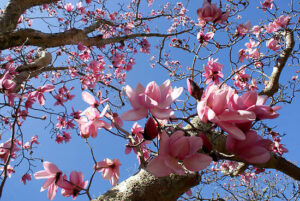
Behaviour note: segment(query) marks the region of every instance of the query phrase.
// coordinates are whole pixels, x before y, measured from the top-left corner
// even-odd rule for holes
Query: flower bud
[[[144,136],[144,139],[148,140],[152,140],[157,137],[158,133],[158,131],[157,126],[155,121],[151,116],[147,121],[145,125],[143,136]]]
[[[204,152],[209,153],[211,152],[213,148],[212,145],[207,137],[203,132],[201,135],[200,133],[200,137],[201,137],[203,142],[203,146],[202,148]]]
[[[191,79],[187,79],[188,92],[189,92],[192,97],[193,97],[198,101],[202,100],[201,99],[201,97],[203,93],[203,88],[199,88],[197,84]]]

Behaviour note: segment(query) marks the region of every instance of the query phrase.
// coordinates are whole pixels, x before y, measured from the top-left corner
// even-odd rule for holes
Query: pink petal
[[[93,95],[92,95],[89,93],[85,91],[83,92],[82,93],[82,99],[87,103],[92,106],[95,106],[93,105],[97,104],[97,102]]]
[[[198,153],[196,155],[195,153],[192,157],[186,158],[188,159],[183,160],[184,165],[188,170],[193,171],[197,171],[205,169],[211,162],[212,160],[213,159],[209,156],[204,154]]]
[[[148,112],[149,111],[145,108],[139,108],[141,109],[136,109],[130,110],[122,114],[120,118],[123,120],[128,121],[136,121],[141,119],[147,116]]]
[[[151,108],[150,111],[155,117],[162,120],[163,119],[169,119],[170,117],[171,116],[172,116],[174,112],[169,109],[152,108]]]
[[[44,169],[48,172],[55,175],[57,172],[61,172],[57,167],[56,165],[50,162],[46,161],[44,162],[43,163]]]
[[[48,199],[51,200],[53,200],[56,194],[58,188],[59,187],[54,184],[53,184],[49,187],[48,191],[47,196],[48,194]]]
[[[41,171],[37,172],[34,174],[35,179],[43,179],[51,177],[53,176],[50,174],[48,174],[50,173],[44,170]]]
[[[168,167],[173,170],[172,171],[172,172],[179,175],[183,175],[185,174],[184,170],[182,166],[178,164],[178,160],[175,158],[169,157],[164,160],[164,161],[167,167]]]
[[[160,99],[161,93],[160,94],[160,89],[156,83],[156,82],[153,81],[151,82],[146,86],[145,93],[147,96],[151,97],[151,99],[155,100],[157,103]]]
[[[43,191],[48,188],[51,184],[54,184],[55,186],[55,177],[51,178],[50,178],[46,180],[42,186],[40,191],[42,192]]]
[[[192,137],[188,137],[189,146],[190,152],[189,150],[189,155],[192,154],[196,153],[201,147],[202,149],[203,142],[201,137],[191,136]]]
[[[254,121],[256,118],[256,114],[255,116],[254,112],[243,110],[232,111],[226,110],[220,115],[218,115],[219,121],[225,121],[229,123],[243,123],[251,121]]]
[[[168,176],[173,171],[168,167],[166,166],[164,162],[164,158],[157,156],[151,160],[147,166],[146,170],[150,172],[152,174],[157,177],[161,177]]]
[[[246,138],[246,137],[243,131],[241,130],[237,127],[229,123],[223,122],[218,122],[217,124],[225,131],[229,134],[234,138],[240,140],[245,140]]]

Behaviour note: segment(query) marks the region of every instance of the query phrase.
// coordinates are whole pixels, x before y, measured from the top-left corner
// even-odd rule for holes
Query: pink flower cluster
[[[43,164],[44,170],[39,171],[34,174],[35,179],[47,179],[44,183],[41,188],[41,192],[47,189],[48,187],[48,191],[47,195],[50,200],[53,200],[59,187],[62,188],[61,192],[63,196],[68,197],[72,195],[73,199],[75,199],[79,195],[80,191],[84,190],[87,186],[88,182],[83,180],[83,176],[82,172],[72,171],[70,175],[70,179],[68,180],[66,175],[63,175],[62,171],[58,169],[56,165],[50,162],[46,161]]]
[[[1,143],[0,146],[0,159],[3,160],[3,161],[5,164],[9,156],[11,145],[11,139],[10,139],[4,143]],[[13,140],[13,145],[11,151],[11,158],[15,158],[16,156],[16,152],[17,152],[21,149],[16,145],[20,145],[19,144],[16,140]]]
[[[281,28],[286,28],[286,27],[289,23],[291,17],[289,16],[291,15],[285,15],[287,16],[282,15],[274,21],[269,23],[267,27],[266,25],[265,28],[267,33],[272,33],[277,31]]]
[[[159,143],[159,155],[153,158],[149,163],[147,167],[148,171],[155,176],[160,177],[167,176],[172,173],[182,175],[185,173],[184,168],[177,162],[182,161],[186,169],[192,171],[198,171],[204,169],[211,163],[212,159],[210,156],[196,152],[201,149],[203,144],[202,138],[194,136],[190,137],[185,136],[183,131],[177,131],[169,137],[164,131],[161,135]]]
[[[266,96],[259,96],[256,91],[252,90],[247,92],[240,96],[234,92],[234,90],[226,85],[224,85],[220,88],[219,86],[211,84],[206,89],[202,97],[197,106],[198,117],[204,122],[210,121],[218,125],[223,130],[229,134],[227,138],[227,150],[237,155],[247,162],[254,163],[262,163],[267,161],[270,156],[267,148],[269,144],[253,131],[250,130],[252,126],[252,122],[256,120],[271,119],[277,118],[279,114],[275,112],[281,108],[277,106],[273,106],[273,107],[265,105],[268,97]]]
[[[126,87],[126,93],[133,108],[133,109],[126,112],[121,115],[122,120],[130,121],[134,121],[139,120],[147,116],[149,111],[154,116],[159,119],[167,119],[173,115],[173,111],[170,110],[169,107],[181,94],[184,88],[176,88],[172,89],[170,80],[166,80],[160,87],[154,81],[149,83],[145,88],[140,84],[138,84],[136,90],[132,89],[128,84]]]

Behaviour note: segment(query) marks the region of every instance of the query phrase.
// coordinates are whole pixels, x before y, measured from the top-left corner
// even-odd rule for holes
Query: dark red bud
[[[203,88],[199,88],[197,84],[191,79],[187,79],[188,92],[189,92],[192,97],[193,97],[198,101],[202,100],[201,99],[201,97],[203,93]]]
[[[144,136],[144,139],[148,140],[152,140],[158,136],[158,131],[157,126],[155,121],[151,116],[147,121],[145,125],[143,136]]]
[[[202,137],[203,144],[203,148],[202,146],[203,151],[209,153],[211,152],[213,148],[212,145],[206,135],[202,133],[203,134],[200,134],[201,139]]]

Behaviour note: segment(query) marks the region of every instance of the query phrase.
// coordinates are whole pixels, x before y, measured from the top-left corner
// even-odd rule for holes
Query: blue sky
[[[45,129],[47,122],[43,122],[35,120],[30,120],[25,123],[23,128],[25,141],[29,140],[33,135],[38,134],[40,145],[34,151],[35,157],[42,157],[45,161],[49,161],[54,163],[63,171],[69,175],[72,170],[80,171],[84,173],[85,179],[88,179],[92,173],[93,163],[89,149],[83,140],[73,132],[71,141],[66,144],[57,144],[49,133],[49,129]],[[96,158],[99,162],[106,158],[119,158],[122,164],[120,168],[121,181],[134,174],[138,170],[138,165],[135,154],[124,155],[124,150],[126,141],[109,134],[103,130],[99,130],[97,138],[88,140],[91,144],[95,152]],[[290,151],[285,155],[288,160],[298,163],[300,160],[298,144],[300,140],[298,125],[300,114],[300,101],[297,96],[291,105],[281,103],[282,108],[279,112],[280,116],[275,120],[270,121],[270,124],[278,127],[274,130],[286,135],[282,141]],[[44,200],[48,200],[46,192],[39,192],[41,186],[45,180],[35,180],[34,178],[25,185],[20,182],[21,175],[25,172],[22,171],[27,168],[27,163],[23,162],[20,167],[16,168],[16,173],[6,183],[2,199],[4,201],[11,201]],[[157,66],[153,68],[150,67],[150,59],[151,55],[140,54],[136,56],[136,64],[128,74],[126,85],[127,84],[131,85],[134,89],[139,82],[145,85],[149,82],[155,80],[160,86],[168,77],[168,73]],[[97,172],[91,190],[91,194],[94,198],[110,189],[111,185],[107,180],[103,180],[101,174]],[[244,14],[239,22],[243,23],[249,20],[255,24],[260,18],[264,18],[264,13],[255,9],[259,4],[259,0],[254,2],[249,9],[248,13]],[[81,95],[79,90],[74,90],[76,97],[68,106],[72,106],[77,110],[83,110],[89,105],[81,100]],[[184,68],[191,65],[192,61],[190,56],[183,55],[178,51],[171,52],[174,58],[180,59]],[[196,10],[202,5],[201,1],[191,1],[188,8],[191,16],[196,20]],[[291,79],[297,69],[294,67],[287,67],[280,80],[285,82]],[[219,60],[224,66],[224,71],[225,77],[230,73],[228,59],[227,54],[219,54]],[[33,162],[36,166],[33,171],[35,172],[43,169],[40,161]],[[281,9],[287,8],[287,4],[282,1],[275,0]],[[58,190],[57,196],[54,200],[69,200],[72,198],[63,198]],[[173,83],[172,86],[185,86],[185,81]],[[207,60],[197,63],[197,67],[202,69],[203,64],[207,64]],[[125,127],[128,131],[134,122],[126,122]],[[163,31],[166,25],[158,23],[157,28]],[[78,201],[88,200],[85,195],[77,198]],[[157,55],[157,50],[152,46],[152,53]],[[131,107],[126,105],[119,114]],[[159,39],[155,38],[150,40],[153,43],[157,42]],[[52,103],[48,95],[47,98],[50,102],[48,107],[52,107]],[[142,9],[148,9],[144,3]],[[142,119],[139,124],[144,125],[144,121]],[[0,2],[0,7],[3,8],[3,2]],[[222,39],[218,36],[216,36],[218,41]],[[258,11],[260,15],[253,15]],[[155,0],[156,4],[161,1]]]

